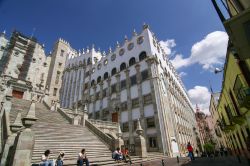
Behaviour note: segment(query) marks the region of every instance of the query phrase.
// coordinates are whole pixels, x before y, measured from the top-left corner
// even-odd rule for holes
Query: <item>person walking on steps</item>
[[[193,151],[193,147],[191,146],[190,142],[188,142],[187,147],[188,152],[188,156],[189,156],[191,160],[195,160]]]
[[[80,153],[78,155],[77,165],[79,166],[83,166],[84,163],[86,163],[86,166],[89,166],[89,161],[86,155],[86,153],[85,149],[82,149]]]

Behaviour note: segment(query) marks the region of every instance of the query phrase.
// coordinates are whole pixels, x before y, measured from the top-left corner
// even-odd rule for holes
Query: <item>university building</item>
[[[147,151],[155,151],[162,152],[167,155],[174,156],[181,154],[185,154],[187,142],[191,142],[195,150],[197,147],[195,132],[196,124],[194,112],[191,103],[184,87],[178,75],[155,36],[149,29],[148,25],[144,25],[142,32],[138,34],[134,31],[130,41],[126,36],[124,43],[120,44],[117,42],[116,47],[112,52],[111,47],[106,55],[93,47],[79,52],[72,49],[66,51],[67,57],[62,79],[62,86],[60,90],[60,106],[65,109],[80,109],[82,105],[86,105],[90,119],[97,119],[107,121],[119,122],[123,133],[123,138],[126,145],[133,145],[135,141],[134,138],[136,135],[135,131],[138,119],[140,120],[144,133],[147,145]]]

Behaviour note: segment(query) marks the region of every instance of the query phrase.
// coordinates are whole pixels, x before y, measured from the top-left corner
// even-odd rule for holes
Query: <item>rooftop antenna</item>
[[[36,29],[36,28],[33,28],[31,36],[32,39],[35,33]]]

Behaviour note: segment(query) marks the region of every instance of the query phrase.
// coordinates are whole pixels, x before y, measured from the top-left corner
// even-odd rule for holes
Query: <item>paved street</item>
[[[181,158],[179,159],[179,163],[177,163],[177,159],[175,158],[166,158],[168,159],[164,159],[164,166],[181,166],[183,164],[188,163],[186,162],[190,160],[187,158]],[[146,161],[139,163],[132,164],[132,166],[162,166],[162,160],[153,160],[151,161]],[[126,164],[126,166],[130,165],[128,164]]]
[[[239,163],[238,159],[235,157],[220,157],[216,158],[198,158],[194,161],[190,162],[184,165],[187,166],[249,166],[246,159],[241,158],[241,163]]]

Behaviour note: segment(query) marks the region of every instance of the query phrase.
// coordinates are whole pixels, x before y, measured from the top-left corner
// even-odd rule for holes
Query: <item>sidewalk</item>
[[[189,160],[189,158],[179,158],[179,163],[177,162],[177,158],[164,158],[164,162],[163,164],[161,159],[148,161],[143,161],[138,163],[132,164],[130,165],[133,166],[180,166],[187,163]],[[123,166],[131,166],[128,164],[123,164]]]
[[[231,156],[227,157],[218,157],[212,158],[208,157],[200,158],[195,158],[197,159],[191,162],[189,162],[183,165],[187,166],[247,166],[249,165],[247,159],[242,157],[241,157],[240,161],[242,162],[239,162],[238,158],[235,156]]]

